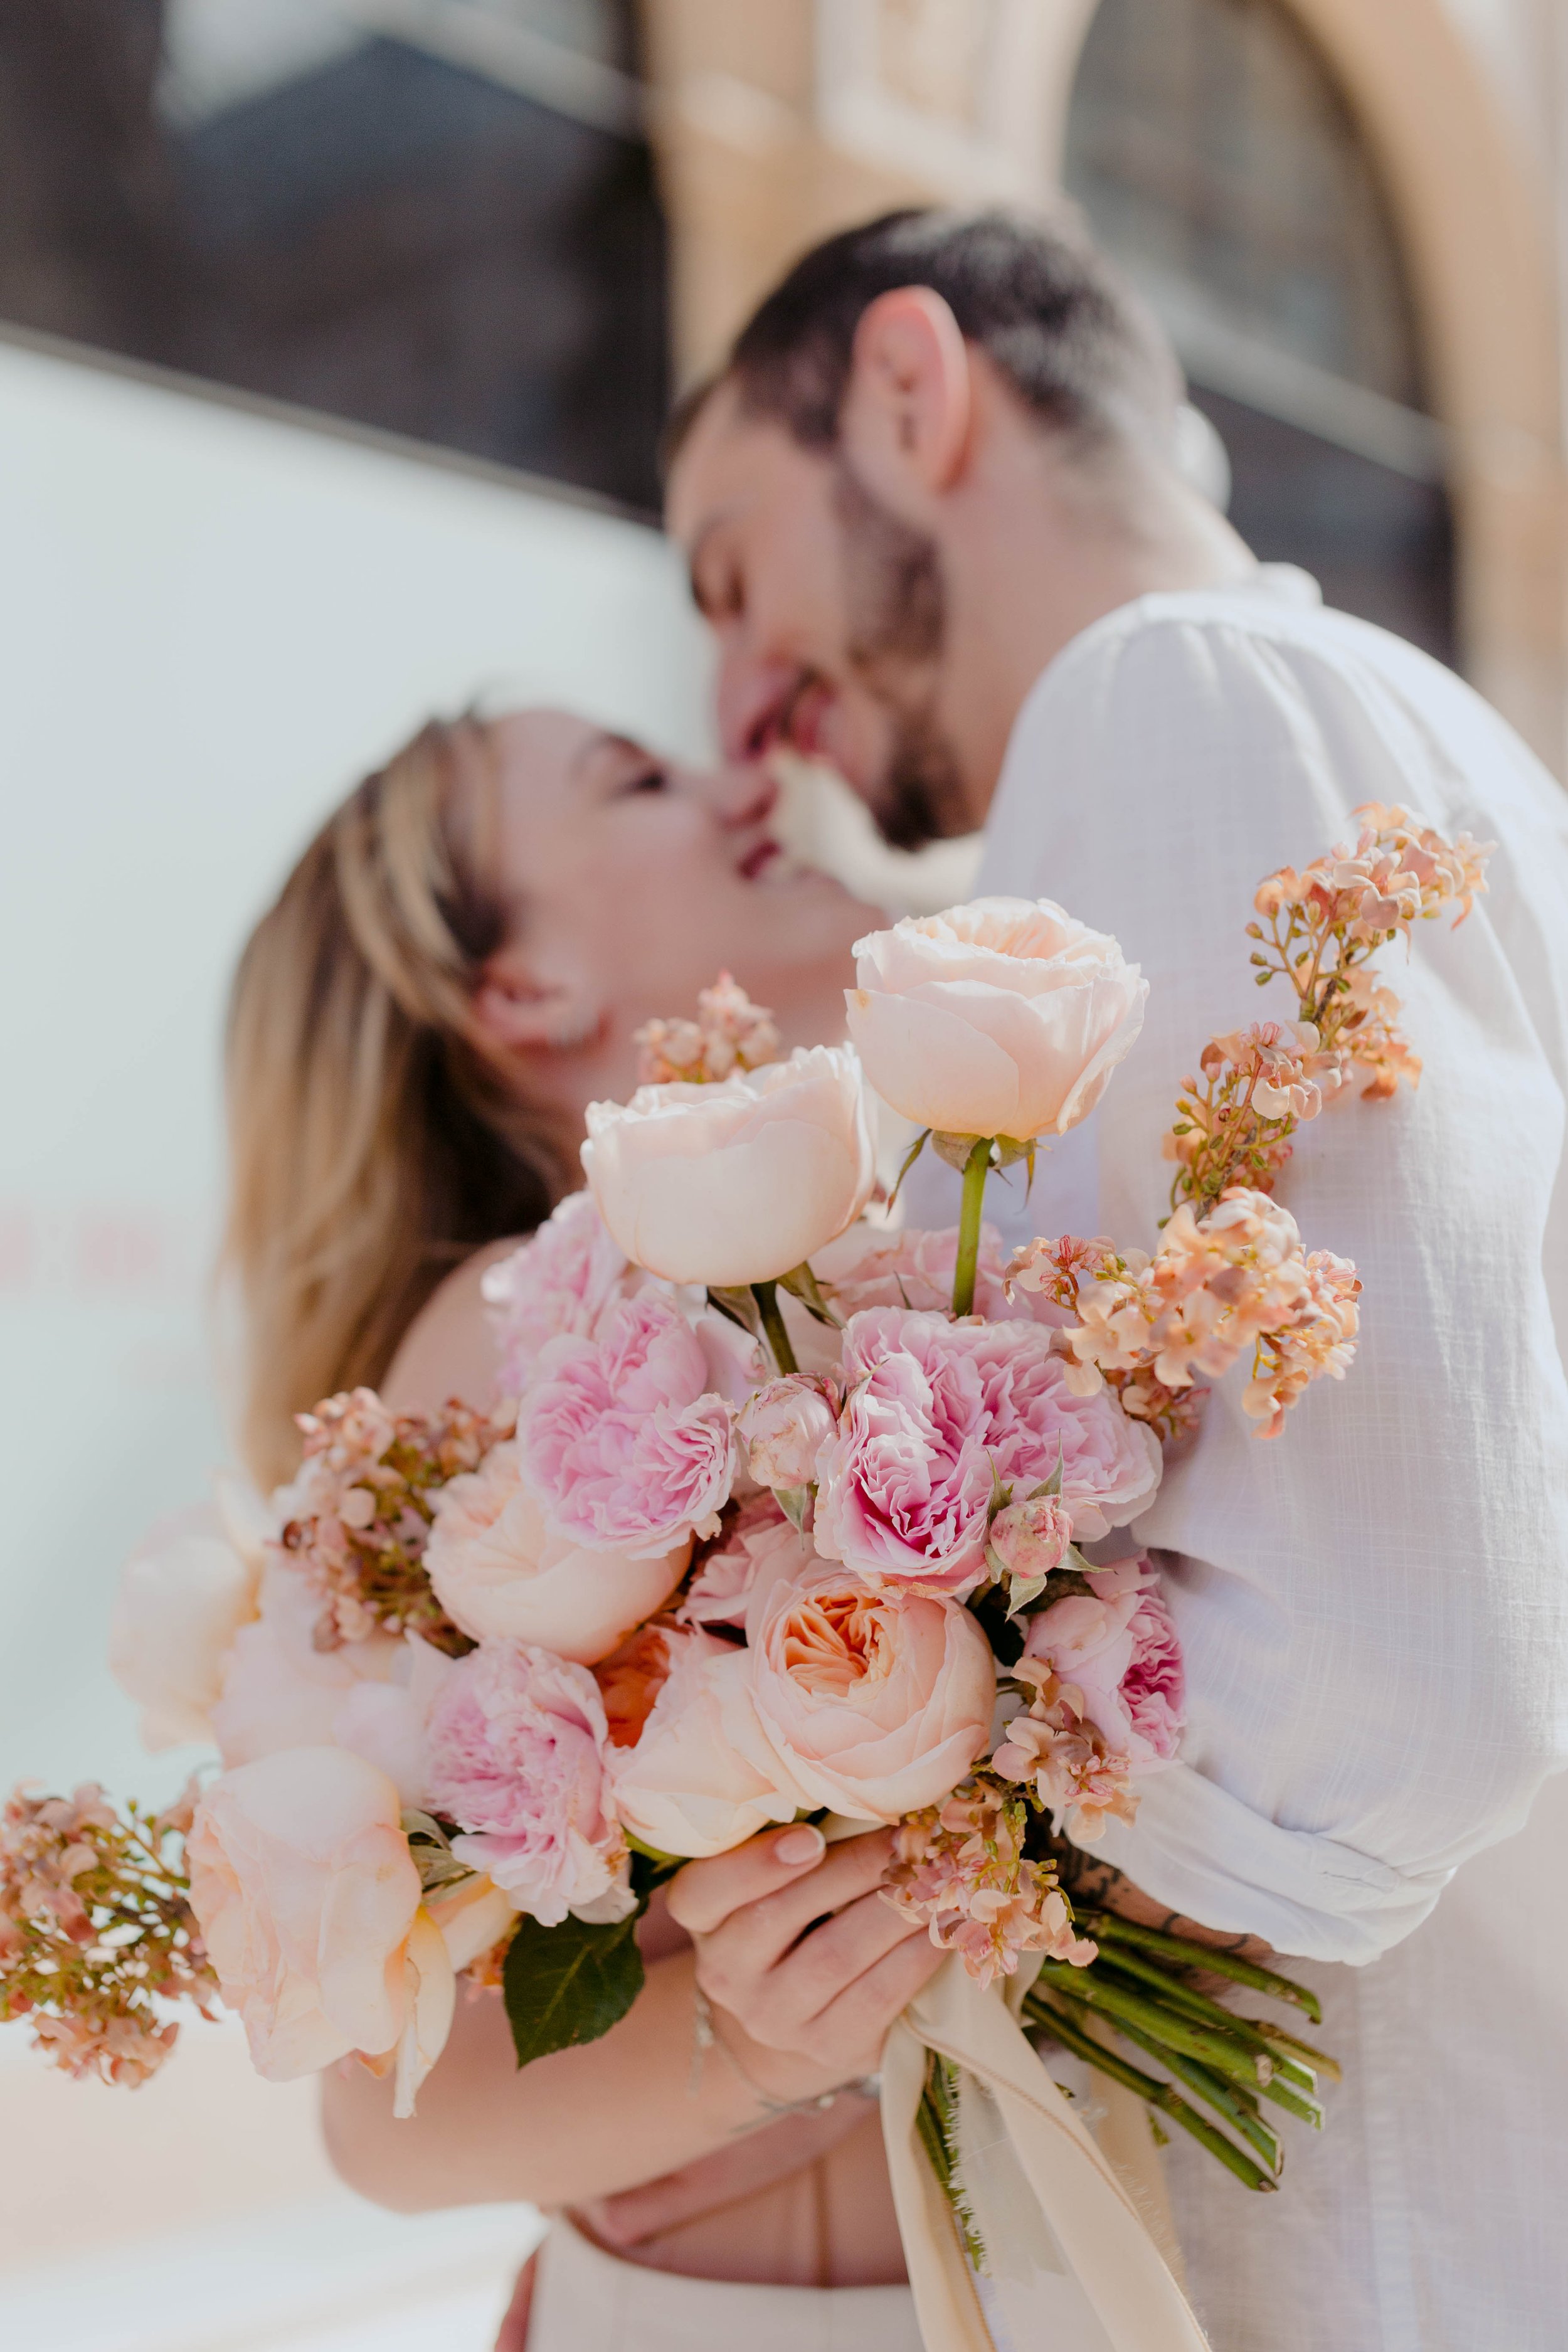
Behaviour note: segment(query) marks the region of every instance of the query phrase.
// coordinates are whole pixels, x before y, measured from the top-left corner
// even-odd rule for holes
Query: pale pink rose
[[[724,1544],[708,1556],[693,1579],[676,1613],[680,1622],[699,1625],[742,1625],[752,1591],[758,1580],[801,1573],[816,1557],[812,1544],[795,1530],[769,1493],[746,1500]]]
[[[328,1745],[339,1741],[339,1715],[347,1697],[363,1682],[386,1685],[406,1678],[411,1655],[402,1637],[379,1633],[328,1649],[317,1648],[315,1637],[321,1615],[321,1595],[310,1580],[283,1557],[274,1557],[260,1579],[258,1615],[237,1633],[222,1666],[220,1693],[211,1710],[211,1732],[226,1767],[244,1766],[281,1749]]]
[[[962,1780],[989,1739],[996,1679],[990,1646],[975,1617],[954,1601],[893,1590],[874,1591],[853,1574],[824,1562],[796,1577],[784,1576],[754,1589],[748,1620],[747,1678],[765,1749],[747,1751],[807,1809],[825,1806],[853,1818],[888,1822],[940,1800]]]
[[[955,1324],[940,1316],[874,1308],[853,1318],[846,1331],[840,1377],[847,1397],[837,1433],[819,1456],[815,1540],[819,1553],[847,1563],[871,1582],[963,1595],[984,1576],[988,1512],[997,1479],[1026,1490],[1049,1479],[1061,1464],[1061,1497],[1080,1539],[1094,1539],[1148,1507],[1158,1486],[1162,1465],[1159,1444],[1148,1428],[1128,1419],[1107,1391],[1089,1399],[1073,1394],[1048,1331],[1029,1323]]]
[[[990,1548],[1006,1575],[1015,1579],[1030,1580],[1050,1575],[1066,1558],[1073,1538],[1073,1518],[1059,1496],[1047,1496],[1018,1498],[998,1512],[990,1528]]]
[[[498,1349],[497,1395],[520,1397],[543,1347],[559,1335],[593,1337],[604,1312],[640,1280],[607,1231],[590,1193],[584,1191],[569,1195],[529,1240],[482,1276],[481,1287]]]
[[[680,1581],[690,1549],[687,1539],[652,1559],[583,1546],[549,1531],[539,1500],[523,1478],[515,1441],[506,1441],[490,1450],[478,1472],[456,1477],[439,1492],[424,1563],[437,1598],[457,1626],[475,1640],[507,1639],[539,1646],[589,1665],[614,1649],[628,1629],[658,1612]]]
[[[429,1811],[431,1766],[428,1727],[434,1708],[458,1661],[412,1634],[404,1638],[395,1680],[361,1680],[344,1694],[333,1717],[332,1740],[374,1765],[395,1781],[405,1807]]]
[[[153,1751],[190,1740],[212,1741],[212,1710],[219,1698],[225,1662],[240,1630],[256,1615],[264,1548],[259,1498],[251,1497],[257,1525],[226,1508],[221,1492],[218,1504],[200,1507],[161,1522],[123,1564],[110,1622],[109,1663],[116,1682],[141,1707],[142,1742]]]
[[[443,1940],[421,1905],[420,1880],[401,1827],[399,1793],[384,1773],[341,1748],[285,1749],[221,1775],[200,1800],[186,1846],[192,1904],[226,2002],[242,2016],[255,2067],[268,2081],[292,2081],[355,2051],[374,2056],[400,2053],[400,2105],[408,2111],[414,2082],[438,2053],[452,2014],[453,1969]]]
[[[1140,1032],[1147,990],[1137,967],[1125,964],[1116,940],[1085,928],[1051,901],[995,897],[923,918],[910,918],[856,943],[858,986],[846,993],[849,1029],[871,1085],[893,1108],[922,1127],[956,1134],[1029,1139],[1043,1133],[1064,1134],[1086,1116]]]
[[[798,1803],[792,1786],[781,1786],[754,1715],[744,1650],[701,1631],[650,1626],[627,1647],[637,1653],[611,1681],[611,1668],[600,1668],[614,1717],[606,1765],[614,1809],[624,1828],[657,1852],[694,1858],[728,1851],[771,1822],[790,1820]]]
[[[958,1237],[957,1226],[931,1231],[907,1229],[892,1234],[859,1223],[813,1260],[813,1268],[841,1320],[875,1307],[906,1307],[922,1311],[946,1312],[952,1305]],[[978,1257],[973,1312],[987,1321],[1035,1320],[1065,1326],[1073,1318],[1037,1291],[1009,1294],[1005,1283],[1006,1256],[996,1229],[983,1223]]]
[[[597,1102],[587,1108],[583,1165],[606,1225],[629,1259],[674,1283],[730,1286],[775,1278],[800,1264],[855,1222],[875,1187],[874,1148],[859,1065],[846,1048],[816,1047],[717,1083],[640,1087],[626,1106]]]
[[[813,1482],[817,1453],[837,1430],[837,1413],[823,1381],[814,1376],[797,1373],[767,1383],[748,1400],[738,1416],[737,1428],[745,1444],[748,1472],[760,1484],[772,1488],[795,1489]]]
[[[588,1669],[519,1643],[487,1643],[457,1663],[431,1712],[428,1734],[430,1811],[460,1825],[452,1848],[458,1858],[489,1876],[542,1926],[558,1926],[569,1914],[599,1920],[623,1917],[636,1905],[627,1883],[627,1851],[605,1803],[604,1759],[608,1731],[601,1695]]]
[[[650,1290],[614,1307],[598,1340],[563,1337],[545,1349],[520,1415],[516,1444],[524,1478],[539,1498],[552,1533],[592,1549],[660,1560],[694,1534],[714,1533],[734,1475],[734,1446],[730,1409],[708,1386],[709,1370],[700,1340],[672,1300]]]

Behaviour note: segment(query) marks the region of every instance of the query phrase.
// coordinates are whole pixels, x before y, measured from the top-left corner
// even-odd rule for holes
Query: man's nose
[[[764,824],[780,798],[780,787],[773,776],[761,765],[727,765],[702,777],[700,789],[720,825],[735,830]]]
[[[727,651],[721,656],[717,695],[717,715],[722,755],[731,763],[752,763],[763,758],[772,745],[798,680],[795,666],[778,661],[764,661],[738,651]]]

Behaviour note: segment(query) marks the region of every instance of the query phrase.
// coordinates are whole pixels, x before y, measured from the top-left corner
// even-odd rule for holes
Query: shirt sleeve
[[[1000,793],[982,887],[1051,897],[1118,938],[1151,982],[1145,1030],[1089,1124],[1101,1232],[1151,1247],[1173,1173],[1159,1153],[1177,1088],[1209,1034],[1293,1009],[1284,981],[1255,988],[1245,931],[1259,879],[1352,835],[1352,810],[1366,800],[1403,803],[1428,822],[1498,840],[1489,893],[1458,930],[1446,915],[1380,958],[1425,1067],[1418,1091],[1327,1110],[1302,1131],[1277,1191],[1311,1247],[1352,1257],[1364,1282],[1359,1353],[1344,1381],[1319,1381],[1267,1442],[1240,1411],[1246,1364],[1215,1385],[1197,1445],[1171,1469],[1135,1537],[1160,1551],[1186,1665],[1189,1726],[1179,1762],[1147,1781],[1136,1821],[1110,1825],[1098,1849],[1152,1896],[1219,1930],[1253,1932],[1287,1955],[1364,1963],[1417,1926],[1465,1857],[1521,1827],[1541,1780],[1568,1757],[1568,1400],[1543,1266],[1562,1264],[1564,982],[1556,908],[1568,907],[1568,838],[1554,787],[1484,705],[1424,659],[1347,622],[1345,644],[1156,612],[1071,650],[1025,707]],[[1048,1170],[1034,1229],[1050,1231]]]

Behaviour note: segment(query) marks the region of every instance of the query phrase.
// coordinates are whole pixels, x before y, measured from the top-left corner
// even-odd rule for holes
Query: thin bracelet
[[[845,2092],[873,2098],[879,2096],[879,2076],[868,2075],[814,2096],[792,2102],[775,2100],[753,2081],[717,2029],[711,2006],[700,1985],[693,1984],[694,2042],[689,2095],[699,2095],[703,2060],[707,2052],[715,2046],[730,2069],[770,2116],[823,2112],[832,2107]]]

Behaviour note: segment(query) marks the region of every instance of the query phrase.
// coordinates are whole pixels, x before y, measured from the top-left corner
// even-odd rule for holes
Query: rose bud
[[[1058,1496],[1046,1495],[1010,1503],[999,1511],[990,1526],[989,1545],[1004,1573],[1015,1580],[1033,1581],[1046,1577],[1061,1565],[1070,1547],[1073,1529],[1072,1517]]]
[[[837,1429],[837,1418],[823,1381],[814,1375],[795,1374],[773,1381],[754,1392],[737,1418],[739,1432],[746,1444],[749,1472],[759,1484],[776,1489],[796,1489],[814,1482],[817,1453]]]

